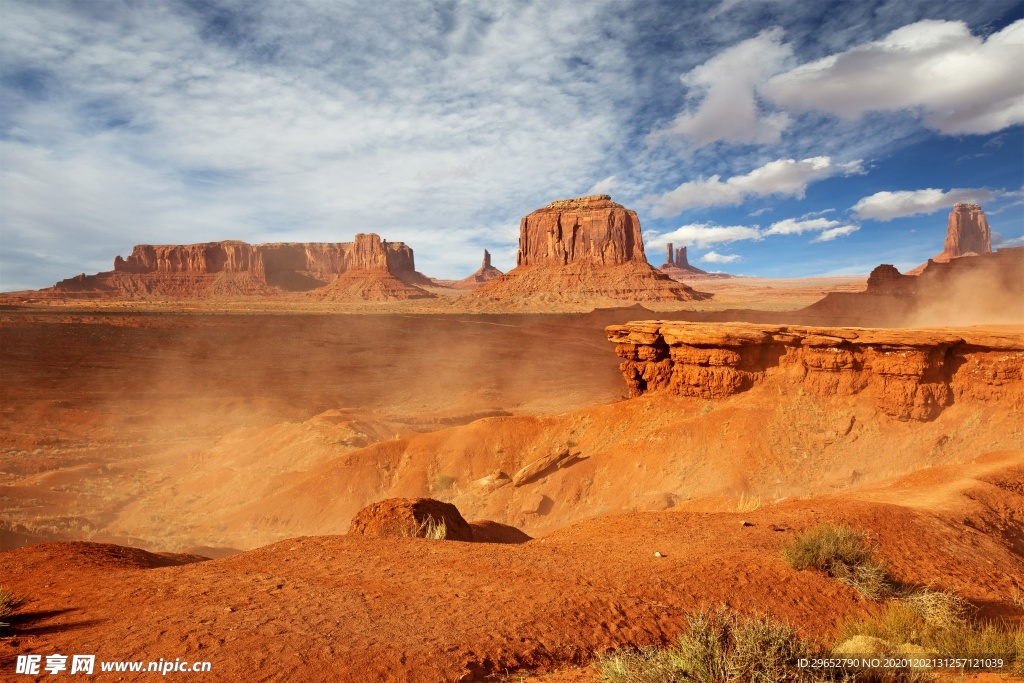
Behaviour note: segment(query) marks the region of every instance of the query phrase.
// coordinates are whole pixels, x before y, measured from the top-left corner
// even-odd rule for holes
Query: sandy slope
[[[211,660],[218,680],[280,680],[286,671],[307,680],[425,681],[472,680],[490,672],[585,663],[594,651],[622,645],[667,642],[680,631],[687,610],[725,603],[744,612],[768,612],[797,624],[807,634],[828,633],[842,619],[872,609],[850,589],[817,573],[792,571],[779,557],[780,547],[797,532],[822,520],[840,520],[868,530],[899,580],[959,590],[991,615],[1022,616],[1008,601],[1014,578],[1024,575],[1024,560],[1011,541],[1024,522],[1024,451],[988,454],[970,464],[925,471],[862,491],[780,503],[749,513],[660,512],[597,517],[520,546],[497,546],[416,539],[386,540],[330,536],[290,540],[228,558],[176,567],[150,568],[152,559],[117,556],[110,546],[79,544],[41,545],[0,553],[0,570],[18,593],[32,597],[15,639],[0,641],[2,669],[15,652],[92,652],[109,659],[185,658]],[[920,494],[907,504],[908,488]]]

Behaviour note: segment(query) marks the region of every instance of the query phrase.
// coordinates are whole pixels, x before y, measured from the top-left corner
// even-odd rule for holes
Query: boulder
[[[451,540],[469,542],[473,541],[473,530],[454,505],[429,498],[392,498],[376,502],[360,510],[351,521],[348,534],[378,537],[431,537],[431,531],[443,529],[439,536],[445,540]]]

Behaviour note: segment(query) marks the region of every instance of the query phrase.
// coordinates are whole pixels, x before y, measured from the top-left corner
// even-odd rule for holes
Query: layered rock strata
[[[513,303],[517,301],[568,302],[600,302],[604,300],[665,301],[686,301],[704,299],[711,296],[693,290],[651,267],[645,257],[640,225],[636,213],[611,200],[607,194],[555,201],[521,219],[519,246],[516,268],[473,293],[469,297],[498,299]]]
[[[606,327],[608,339],[616,345],[616,354],[625,360],[619,365],[633,398],[655,390],[708,399],[720,399],[752,388],[770,373],[784,373],[804,391],[821,395],[848,395],[873,392],[878,410],[900,420],[933,420],[944,408],[964,396],[984,399],[999,398],[1019,410],[1024,402],[1024,334],[974,331],[832,328],[735,323],[713,324],[654,321],[640,321]]]
[[[984,212],[978,204],[968,203],[956,203],[948,218],[943,251],[925,263],[909,271],[907,275],[919,275],[932,263],[948,263],[955,259],[965,256],[985,255],[992,253],[991,244],[991,230]]]
[[[400,292],[403,298],[432,295],[416,287],[427,279],[416,272],[412,249],[400,242],[388,242],[377,235],[360,233],[349,243],[271,243],[254,245],[239,241],[226,241],[184,245],[136,245],[127,258],[116,256],[113,271],[90,276],[82,275],[59,282],[53,289],[62,293],[95,293],[129,297],[155,295],[186,298],[225,295],[266,295],[284,292],[310,291],[332,285],[340,276],[355,273],[367,274],[363,279],[388,281],[385,287],[369,288],[368,298],[391,297],[389,291]]]

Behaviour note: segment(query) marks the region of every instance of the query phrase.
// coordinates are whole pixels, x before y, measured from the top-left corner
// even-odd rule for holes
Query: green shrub
[[[852,586],[868,599],[878,599],[892,594],[896,587],[884,566],[873,559],[874,550],[868,542],[864,534],[844,525],[826,523],[813,528],[797,536],[783,551],[783,558],[797,570],[818,569],[826,572],[838,580]]]

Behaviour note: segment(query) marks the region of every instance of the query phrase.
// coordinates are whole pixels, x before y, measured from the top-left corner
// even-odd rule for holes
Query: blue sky
[[[350,241],[356,232],[373,232],[414,247],[419,270],[435,277],[462,277],[475,270],[486,247],[503,271],[514,265],[519,218],[555,199],[601,192],[639,212],[651,263],[662,263],[665,243],[690,244],[691,262],[706,269],[772,277],[864,273],[883,261],[910,268],[942,249],[946,217],[954,201],[980,201],[1003,244],[1024,244],[1024,12],[1018,0],[862,0],[857,3],[795,0],[459,2],[403,3],[227,0],[142,2],[0,1],[0,290],[39,288],[79,273],[105,270],[136,243],[184,243],[232,239],[251,241]]]

